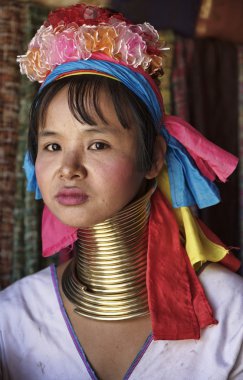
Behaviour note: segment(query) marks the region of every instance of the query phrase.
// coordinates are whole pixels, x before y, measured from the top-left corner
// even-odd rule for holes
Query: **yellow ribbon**
[[[217,262],[223,259],[230,251],[225,248],[215,243],[208,239],[200,227],[192,211],[189,207],[183,207],[179,208],[172,208],[177,221],[179,228],[182,242],[185,247],[187,253],[189,257],[190,261],[196,271],[197,270],[207,261],[213,262]],[[158,187],[172,206],[169,181],[167,169],[165,164],[163,168],[157,179]]]
[[[104,73],[100,72],[98,72],[90,70],[79,70],[81,71],[77,71],[64,73],[57,77],[57,80],[68,77],[80,75],[86,75],[90,74],[104,77],[108,78],[113,79],[120,82],[121,81],[117,78],[109,74]]]

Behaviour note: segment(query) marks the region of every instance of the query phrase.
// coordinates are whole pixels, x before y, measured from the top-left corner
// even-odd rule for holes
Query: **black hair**
[[[136,126],[138,133],[138,168],[144,171],[148,171],[151,167],[153,159],[153,149],[155,138],[157,134],[152,116],[143,101],[124,85],[119,81],[110,78],[89,74],[85,75],[79,75],[63,78],[49,84],[42,91],[38,93],[33,102],[30,113],[30,124],[28,138],[28,148],[31,158],[34,164],[37,156],[38,134],[39,128],[44,125],[47,110],[51,101],[58,92],[67,85],[68,89],[68,101],[70,110],[75,118],[80,122],[92,125],[96,124],[97,117],[101,120],[106,123],[105,117],[99,105],[99,95],[102,90],[111,97],[119,121],[125,129],[131,128],[131,124]]]

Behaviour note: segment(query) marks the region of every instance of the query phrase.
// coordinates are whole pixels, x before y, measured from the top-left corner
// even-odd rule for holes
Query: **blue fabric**
[[[47,85],[55,80],[59,75],[73,71],[78,70],[96,70],[103,73],[111,75],[118,79],[127,87],[139,97],[146,105],[150,111],[155,123],[155,126],[159,129],[161,124],[162,116],[162,111],[156,96],[152,88],[148,82],[142,74],[133,71],[127,67],[111,62],[91,59],[89,60],[83,60],[71,62],[68,62],[57,67],[50,73],[40,89],[40,91]]]
[[[27,191],[31,192],[35,192],[35,199],[42,199],[42,197],[37,181],[35,172],[35,168],[30,157],[29,152],[26,152],[23,166],[27,180]]]
[[[169,134],[167,130],[163,128],[161,133],[167,144],[167,151],[166,156],[172,201],[172,205],[176,208],[186,206],[192,206],[196,204],[199,208],[205,208],[220,202],[220,195],[217,186],[212,182],[201,174],[193,160],[187,151],[182,145],[182,144]]]
[[[114,76],[132,91],[145,103],[153,117],[155,125],[165,139],[167,144],[166,161],[167,163],[173,207],[178,208],[179,207],[196,205],[200,208],[211,206],[219,202],[220,198],[218,190],[215,184],[211,182],[201,174],[191,157],[184,147],[174,138],[169,133],[161,124],[162,116],[162,111],[156,95],[149,83],[142,74],[133,71],[127,67],[112,62],[90,59],[92,60],[84,60],[66,63],[56,67],[41,86],[40,91],[62,74],[77,70],[93,70]],[[24,167],[27,179],[27,190],[35,192],[36,199],[42,198],[36,179],[34,166],[28,154],[28,152],[25,157]]]

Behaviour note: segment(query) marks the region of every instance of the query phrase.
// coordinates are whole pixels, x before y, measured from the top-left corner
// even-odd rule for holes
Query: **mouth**
[[[64,188],[58,192],[55,197],[55,198],[59,204],[67,206],[73,206],[80,205],[84,203],[88,200],[88,195],[82,192],[80,189],[76,188]]]

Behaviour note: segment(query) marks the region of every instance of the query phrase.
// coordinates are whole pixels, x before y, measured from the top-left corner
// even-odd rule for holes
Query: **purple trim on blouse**
[[[93,380],[98,380],[98,379],[95,374],[89,363],[77,337],[64,307],[61,296],[59,290],[57,274],[56,269],[54,264],[53,263],[50,267],[52,280],[59,305],[61,312],[67,327],[70,335],[79,354],[89,374]]]
[[[136,356],[131,365],[127,371],[123,379],[124,380],[128,380],[141,360],[148,348],[153,340],[153,338],[152,333],[151,333],[146,340],[138,354]]]
[[[70,335],[79,354],[89,374],[93,380],[98,380],[90,364],[87,359],[83,349],[77,337],[64,307],[61,296],[59,290],[57,274],[55,265],[53,263],[50,267],[51,271],[51,275],[53,284],[57,298],[61,312],[67,327]],[[152,334],[150,334],[146,340],[138,354],[136,356],[131,365],[124,376],[123,380],[128,380],[131,375],[139,363],[153,340]]]

